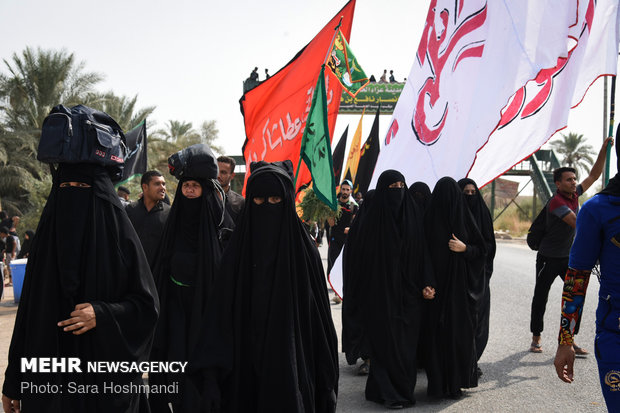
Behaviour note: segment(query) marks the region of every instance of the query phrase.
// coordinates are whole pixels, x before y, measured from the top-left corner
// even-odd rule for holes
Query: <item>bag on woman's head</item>
[[[178,179],[185,177],[208,179],[216,179],[219,172],[218,166],[216,158],[210,148],[204,144],[195,144],[184,149],[172,155],[168,159],[168,165],[170,173]]]
[[[69,109],[63,105],[57,105],[51,111],[43,123],[37,156],[38,160],[49,164],[62,163],[89,163],[101,165],[107,168],[113,181],[120,180],[124,166],[125,158],[127,154],[126,139],[122,129],[115,120],[105,113],[79,104]]]

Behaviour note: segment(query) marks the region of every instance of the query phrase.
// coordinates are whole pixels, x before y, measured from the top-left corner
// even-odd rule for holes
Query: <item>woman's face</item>
[[[472,184],[468,184],[464,186],[463,193],[466,195],[475,195],[476,193],[476,189],[474,185]]]
[[[258,205],[262,204],[266,201],[271,204],[276,204],[281,202],[282,198],[279,196],[271,196],[267,197],[255,197],[253,198],[253,202]]]
[[[405,186],[404,182],[400,181],[398,181],[389,185],[389,188],[404,188]]]
[[[194,180],[189,180],[182,183],[182,193],[186,198],[190,199],[199,198],[202,194],[202,188],[200,183]]]

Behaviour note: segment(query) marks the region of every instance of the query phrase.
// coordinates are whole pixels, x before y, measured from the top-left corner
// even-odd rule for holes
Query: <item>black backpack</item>
[[[180,151],[171,155],[168,159],[169,173],[179,179],[186,177],[209,179],[216,179],[218,175],[218,166],[216,158],[210,148],[204,144],[194,144]]]
[[[44,120],[38,149],[37,160],[50,164],[63,163],[93,163],[106,167],[113,181],[121,180],[127,150],[125,135],[117,122],[106,113],[81,105],[75,106],[69,109],[63,105],[56,105]]]
[[[527,238],[527,243],[531,250],[537,251],[544,236],[546,231],[547,221],[547,208],[548,204],[546,204],[539,213],[531,225],[528,231]]]

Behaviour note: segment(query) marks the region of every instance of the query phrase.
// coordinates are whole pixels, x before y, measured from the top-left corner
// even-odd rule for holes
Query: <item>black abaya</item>
[[[203,349],[198,346],[199,337],[205,321],[207,300],[216,276],[222,253],[218,232],[223,215],[228,224],[230,220],[228,213],[224,212],[222,200],[218,195],[214,182],[208,179],[183,177],[179,183],[157,253],[154,269],[154,275],[161,303],[161,315],[157,327],[151,357],[153,361],[188,361],[186,373],[149,374],[150,383],[167,385],[178,383],[179,391],[175,394],[150,395],[149,403],[153,412],[168,412],[168,403],[171,402],[176,411],[199,411],[201,392],[204,386],[200,376],[195,374],[197,362]],[[185,197],[182,192],[183,181],[195,180],[201,184],[202,192],[200,197],[192,199]]]
[[[94,165],[73,165],[61,164],[54,178],[53,185],[33,240],[9,352],[9,360],[2,393],[13,399],[21,399],[23,412],[148,412],[145,393],[129,392],[104,394],[104,383],[142,385],[141,373],[121,374],[87,373],[87,361],[121,361],[138,362],[147,360],[158,312],[159,305],[150,269],[139,240],[122,206],[105,169]],[[83,373],[20,373],[20,360],[24,357],[79,357]],[[58,322],[69,318],[76,305],[81,303],[91,303],[96,314],[96,327],[80,335],[75,335],[57,326]],[[38,393],[22,392],[19,385],[23,383],[63,385],[64,393]],[[79,385],[93,385],[100,393],[69,394],[69,382]],[[83,182],[91,187],[60,187],[61,182]]]
[[[477,324],[477,312],[484,293],[484,267],[486,251],[483,239],[466,205],[464,197],[457,183],[452,178],[446,177],[439,180],[434,189],[425,217],[426,237],[437,284],[435,300],[430,303],[426,326],[426,336],[424,353],[428,379],[428,394],[435,397],[458,396],[463,388],[477,387],[477,359],[475,343],[475,335]],[[466,252],[454,252],[449,249],[448,244],[453,235],[466,244]]]
[[[405,179],[398,171],[389,170],[382,173],[378,180],[375,195],[355,234],[356,242],[353,246],[357,271],[347,285],[343,301],[358,311],[371,362],[365,393],[367,399],[390,407],[409,406],[415,404],[414,391],[416,380],[416,353],[420,324],[420,309],[423,300],[422,293],[423,287],[434,285],[425,248],[422,215],[405,188],[389,188],[390,184],[400,181],[404,183]]]
[[[463,190],[467,184],[474,185],[476,193],[472,195],[465,195],[465,199],[468,206],[485,242],[485,247],[487,251],[485,265],[484,291],[482,299],[478,309],[478,321],[476,333],[476,344],[477,358],[480,359],[488,342],[490,315],[490,280],[493,270],[493,262],[496,250],[496,244],[492,219],[491,214],[480,192],[476,183],[471,179],[465,178],[458,181],[459,187]]]
[[[205,326],[204,373],[210,382],[205,392],[209,396],[204,400],[208,411],[215,411],[220,403],[222,412],[324,412],[335,412],[338,377],[337,338],[332,321],[321,259],[313,242],[305,230],[295,211],[293,183],[291,177],[282,168],[293,170],[289,161],[277,165],[261,162],[252,165],[252,172],[247,184],[246,205],[223,259],[219,277],[209,304],[208,320]],[[281,196],[282,202],[272,205],[266,200],[270,196]],[[266,201],[259,206],[252,200],[261,196]]]
[[[355,219],[352,224],[343,250],[343,296],[345,297],[349,290],[353,294],[357,294],[352,290],[360,286],[355,280],[359,273],[364,270],[360,265],[359,257],[362,252],[358,249],[363,245],[363,241],[358,235],[359,228],[370,207],[374,198],[375,189],[368,191]],[[363,319],[361,314],[362,308],[356,306],[355,300],[347,300],[344,298],[342,305],[342,352],[345,354],[348,365],[353,365],[357,363],[358,358],[367,359],[369,352],[367,344],[364,338],[363,327]]]

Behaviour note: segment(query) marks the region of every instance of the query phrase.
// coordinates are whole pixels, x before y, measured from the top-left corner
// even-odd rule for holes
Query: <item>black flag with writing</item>
[[[332,158],[333,162],[334,174],[336,185],[340,184],[339,180],[341,175],[344,161],[345,152],[346,144],[348,133],[348,124],[333,152]]]
[[[379,136],[379,122],[380,108],[377,108],[376,115],[371,130],[367,139],[360,151],[360,158],[353,188],[353,193],[361,192],[364,196],[368,189],[380,151]]]

